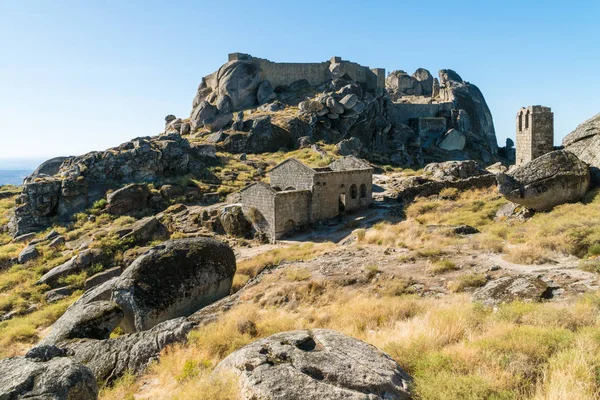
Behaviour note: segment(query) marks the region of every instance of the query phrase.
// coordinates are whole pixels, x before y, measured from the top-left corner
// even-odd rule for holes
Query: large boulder
[[[426,69],[422,68],[418,68],[412,75],[412,77],[419,81],[423,90],[423,96],[431,96],[433,89],[433,77],[430,72]]]
[[[590,185],[590,173],[588,165],[572,153],[565,150],[558,150],[546,154],[528,163],[518,167],[508,174],[497,174],[499,192],[505,196],[508,200],[534,210],[547,210],[564,203],[579,201],[587,191]]]
[[[120,276],[112,294],[112,300],[121,306],[125,314],[121,327],[126,332],[131,332],[147,330],[161,322],[174,318],[190,315],[201,308],[229,294],[236,266],[234,253],[229,246],[215,240],[201,237],[168,241],[154,247],[136,259]]]
[[[451,129],[443,135],[440,139],[438,143],[438,147],[445,150],[449,151],[458,150],[463,150],[465,146],[466,142],[466,135],[462,132],[455,129]]]
[[[468,115],[468,126],[474,140],[470,147],[479,152],[488,151],[492,156],[496,156],[498,151],[497,141],[491,113],[483,95],[477,86],[471,83],[464,81],[455,71],[448,69],[444,69],[439,71],[440,82],[443,88],[440,94],[444,101],[453,103],[453,109],[459,110],[463,110],[463,115]],[[460,125],[465,125],[465,121],[463,116],[463,122],[459,121],[457,128],[461,129]]]
[[[204,121],[215,116],[217,112],[217,108],[206,101],[202,101],[194,108],[191,114],[190,121],[192,130],[196,130],[198,128],[203,126]]]
[[[107,197],[108,204],[107,209],[110,214],[117,215],[125,215],[140,211],[146,208],[150,194],[150,190],[146,184],[132,184],[126,186],[111,193]]]
[[[242,399],[286,400],[321,399],[410,399],[409,386],[411,379],[392,358],[371,345],[335,331],[322,329],[310,330],[300,330],[276,334],[248,345],[226,357],[217,367],[216,371],[230,370],[239,376]]]
[[[96,381],[90,369],[66,356],[66,352],[55,347],[38,348],[30,352],[24,357],[14,357],[0,360],[0,399],[7,400],[20,399],[53,400],[95,400],[98,396],[98,389]]]
[[[566,149],[574,154],[581,160],[589,164],[593,180],[596,185],[600,184],[600,114],[598,114],[581,124],[572,132],[564,138],[562,144]]]
[[[58,343],[63,340],[79,338],[108,339],[111,333],[119,324],[123,317],[123,312],[116,303],[108,301],[97,301],[68,309],[53,325],[50,334],[43,339],[41,343],[51,345]]]
[[[438,163],[429,163],[424,169],[425,175],[439,181],[455,181],[477,176],[492,175],[473,160],[467,160],[465,161],[450,161]]]
[[[351,138],[342,140],[336,146],[337,153],[343,156],[348,156],[352,155],[357,157],[361,155],[361,153],[363,146],[361,141],[356,137]]]
[[[28,179],[29,181],[33,180],[38,177],[45,176],[52,176],[58,173],[62,164],[69,157],[56,157],[46,161],[39,165],[33,173],[29,175]]]
[[[489,282],[484,286],[476,290],[473,294],[473,299],[486,305],[491,306],[497,305],[503,303],[507,303],[518,300],[529,302],[538,302],[550,297],[552,293],[551,290],[543,280],[537,277],[521,275],[522,276],[507,276],[496,279]]]
[[[386,87],[390,92],[394,93],[398,93],[400,95],[415,95],[419,96],[423,95],[423,90],[420,81],[413,76],[408,75],[405,71],[397,70],[390,73],[386,79]]]
[[[65,276],[85,270],[98,263],[102,263],[105,259],[104,255],[100,249],[88,249],[83,251],[64,263],[52,269],[45,274],[38,280],[37,284],[50,284]]]
[[[259,69],[251,60],[236,60],[224,64],[219,70],[217,74],[219,96],[229,96],[231,102],[232,110],[235,111],[247,108],[256,105],[258,101],[256,95],[258,86],[261,82]]]
[[[229,205],[222,208],[220,212],[219,218],[225,232],[229,235],[241,237],[246,237],[250,236],[252,229],[252,225],[246,218],[240,205]]]
[[[39,256],[39,252],[35,244],[30,244],[24,249],[20,252],[17,259],[19,264],[24,264],[38,257]]]

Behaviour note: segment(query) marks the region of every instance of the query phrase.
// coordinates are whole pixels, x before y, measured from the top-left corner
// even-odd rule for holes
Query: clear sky
[[[231,52],[243,52],[274,61],[305,62],[324,61],[335,55],[367,66],[413,71],[420,66],[435,73],[442,68],[455,69],[464,79],[480,87],[493,114],[499,145],[508,137],[514,138],[515,115],[520,106],[539,104],[552,107],[555,114],[556,144],[580,123],[600,112],[600,1],[368,1],[121,1],[0,0],[0,159],[21,157],[34,158],[76,154],[113,147],[134,137],[158,134],[163,127],[165,114],[189,117],[192,100],[201,77],[217,69]]]

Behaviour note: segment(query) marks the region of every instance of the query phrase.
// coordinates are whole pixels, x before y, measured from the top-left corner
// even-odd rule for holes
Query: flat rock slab
[[[317,329],[312,331],[302,330],[280,333],[255,342],[231,354],[218,365],[216,371],[228,369],[239,375],[242,399],[284,400],[331,399],[410,399],[409,384],[411,379],[393,359],[373,346],[361,341],[332,330]]]
[[[473,299],[489,306],[505,303],[517,300],[526,301],[540,301],[551,296],[551,288],[540,278],[528,276],[507,276],[489,282],[484,286],[476,290],[473,295]]]

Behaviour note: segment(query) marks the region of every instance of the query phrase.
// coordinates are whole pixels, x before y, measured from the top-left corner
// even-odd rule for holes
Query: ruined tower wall
[[[554,137],[554,131],[553,114],[549,107],[539,106],[530,106],[519,109],[516,119],[516,164],[521,165],[533,160],[549,152],[553,151]]]

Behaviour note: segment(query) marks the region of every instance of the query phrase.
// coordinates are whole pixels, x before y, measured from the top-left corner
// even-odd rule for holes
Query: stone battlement
[[[262,81],[269,81],[274,88],[288,85],[299,80],[306,79],[311,86],[318,86],[325,83],[333,78],[340,77],[346,74],[356,82],[365,84],[368,88],[373,90],[385,87],[385,69],[381,68],[370,69],[370,68],[350,61],[344,60],[340,57],[333,57],[328,61],[317,63],[297,63],[273,62],[269,60],[255,57],[244,53],[229,53],[228,58],[229,62],[236,61],[250,61],[258,67],[260,71],[260,76]]]

